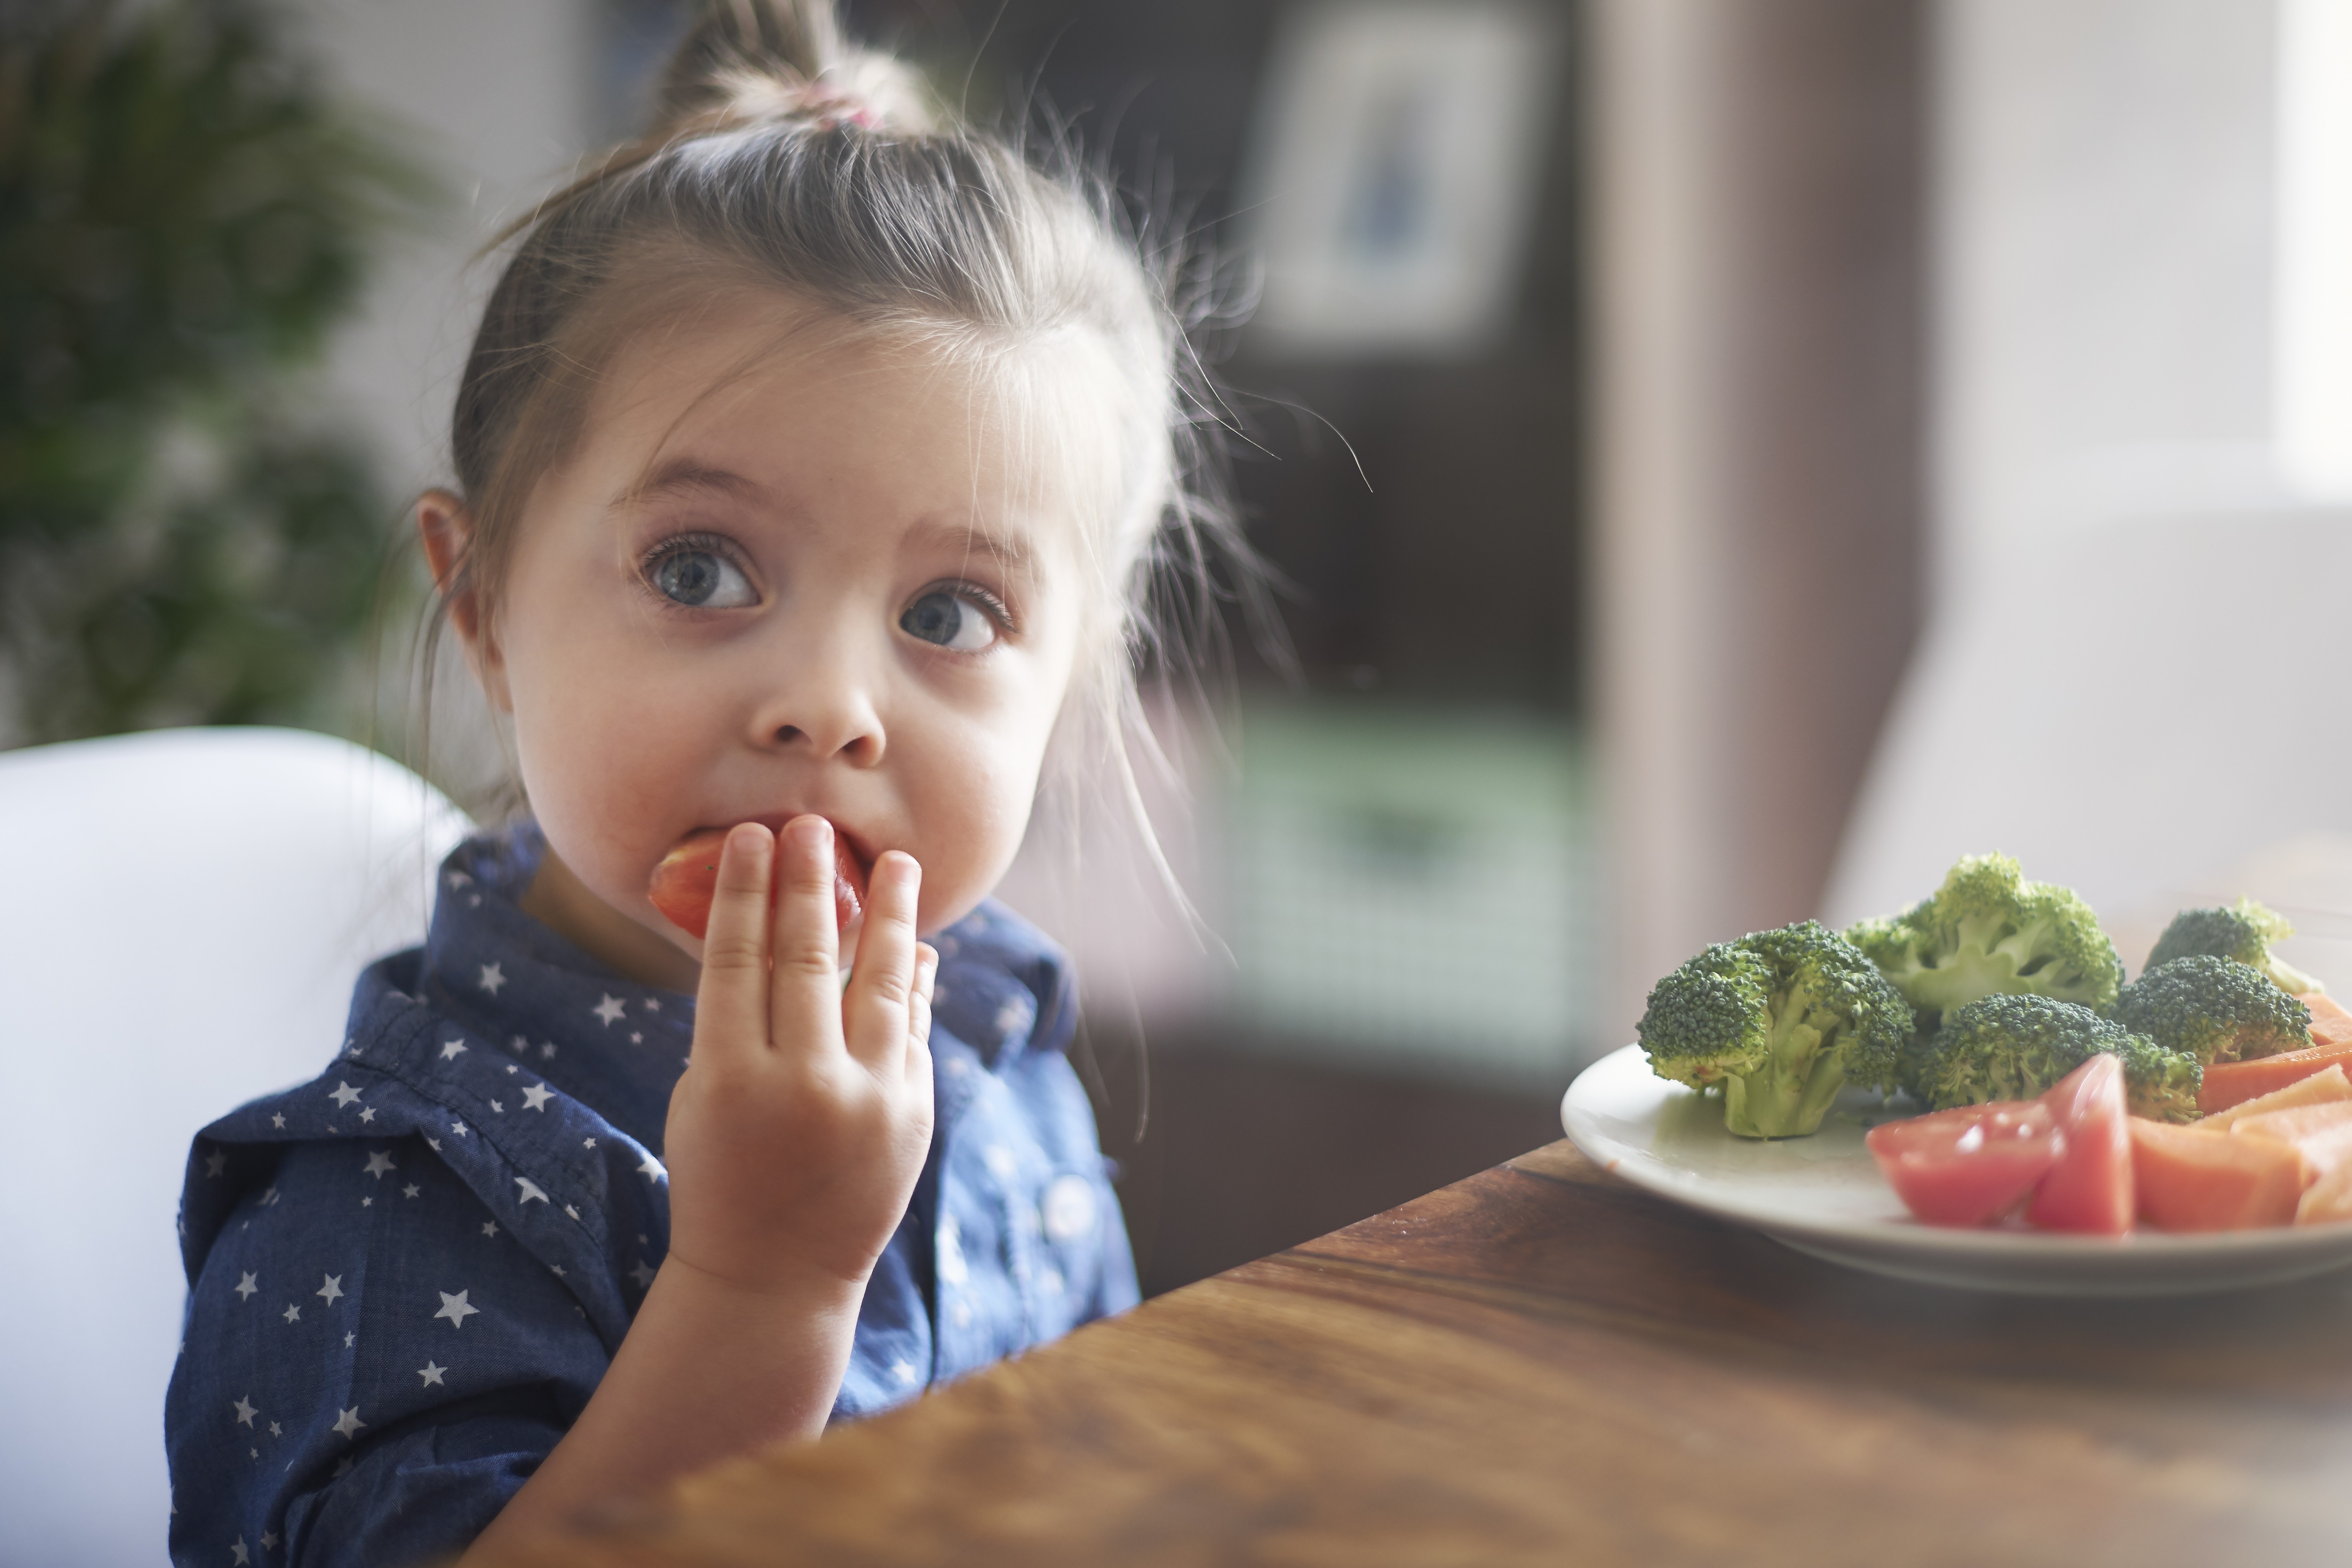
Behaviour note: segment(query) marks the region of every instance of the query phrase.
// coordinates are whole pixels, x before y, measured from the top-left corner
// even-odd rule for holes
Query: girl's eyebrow
[[[745,500],[768,500],[772,499],[766,488],[747,477],[724,468],[712,468],[693,458],[680,458],[665,462],[616,498],[621,504],[635,504],[663,495],[696,491],[715,491]]]
[[[773,493],[757,481],[732,470],[713,467],[691,458],[677,458],[665,462],[620,495],[616,504],[637,504],[659,496],[698,491],[712,491],[747,501],[773,504]],[[908,542],[920,548],[953,549],[992,558],[1004,570],[1017,572],[1028,567],[1033,552],[1023,539],[966,521],[929,518],[917,523],[909,532]]]
[[[916,524],[909,533],[908,542],[919,548],[960,549],[965,555],[981,554],[992,558],[1001,568],[1013,573],[1026,569],[1033,555],[1027,544],[1017,536],[994,531],[969,521],[929,519]]]
[[[951,521],[942,517],[929,517],[908,531],[908,543],[922,550],[958,550],[968,559],[980,554],[993,560],[1003,572],[1025,572],[1030,563],[1030,547],[1017,533],[1001,533],[971,521]]]

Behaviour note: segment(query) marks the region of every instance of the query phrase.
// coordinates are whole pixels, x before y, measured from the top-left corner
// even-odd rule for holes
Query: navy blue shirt
[[[667,1103],[690,1048],[694,998],[627,983],[518,908],[544,843],[530,823],[465,843],[445,863],[427,944],[378,961],[359,980],[343,1048],[316,1080],[249,1104],[203,1129],[191,1151],[179,1224],[191,1298],[165,1416],[173,1498],[171,1556],[183,1568],[411,1562],[462,1550],[491,1521],[577,1417],[604,1374],[665,1254],[670,1223],[661,1144]],[[868,1283],[834,1420],[861,1416],[1137,1301],[1135,1270],[1087,1100],[1065,1054],[1076,1023],[1067,963],[1043,935],[999,905],[987,903],[932,941],[940,952],[931,1037],[937,1096],[934,1142],[909,1209]]]

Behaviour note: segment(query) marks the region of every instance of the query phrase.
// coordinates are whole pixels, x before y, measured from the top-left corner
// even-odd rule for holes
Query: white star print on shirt
[[[452,1039],[443,1042],[441,1053],[442,1059],[449,1060],[465,1052],[467,1048],[463,1040]]]
[[[271,1120],[273,1128],[277,1130],[283,1130],[287,1124],[283,1113],[274,1113]]]
[[[258,1408],[249,1403],[249,1395],[246,1395],[235,1402],[232,1407],[236,1415],[237,1423],[250,1427],[253,1424],[253,1418],[259,1413]]]
[[[593,1015],[600,1017],[607,1027],[625,1015],[625,1003],[607,994],[603,994],[598,1005],[591,1010]]]
[[[495,997],[499,987],[506,983],[500,963],[493,963],[480,966],[479,987]]]
[[[524,1099],[527,1109],[544,1112],[547,1102],[551,1096],[551,1091],[541,1082],[524,1089]]]
[[[437,1292],[443,1305],[433,1316],[436,1319],[446,1317],[452,1323],[454,1328],[461,1328],[466,1317],[478,1314],[480,1310],[470,1305],[467,1300],[470,1290],[462,1290],[453,1295],[446,1292]]]
[[[412,1183],[404,1186],[402,1190],[404,1197],[413,1199],[420,1194],[421,1189],[417,1184]]]
[[[289,1324],[299,1320],[300,1310],[298,1305],[289,1303],[282,1316],[284,1321]]]
[[[481,1233],[485,1237],[495,1237],[498,1233],[498,1227],[495,1221],[486,1221],[481,1227]]]
[[[231,1546],[230,1550],[234,1553],[232,1568],[237,1568],[249,1563],[248,1549],[241,1535]]]
[[[666,1171],[657,1160],[648,1152],[644,1162],[635,1168],[637,1173],[646,1176],[649,1179],[657,1181],[666,1178]]]
[[[375,1118],[376,1114],[373,1107],[362,1107],[360,1113],[360,1120],[364,1124],[371,1124]]]
[[[274,1549],[278,1543],[278,1539],[274,1533],[265,1531],[260,1538],[261,1544],[265,1550]]]
[[[218,1177],[225,1173],[227,1158],[225,1153],[216,1152],[206,1159],[206,1179]]]
[[[356,1431],[367,1424],[359,1419],[356,1405],[348,1410],[340,1410],[338,1420],[332,1429],[348,1439],[354,1439]]]
[[[514,1181],[520,1190],[518,1201],[518,1206],[531,1201],[549,1202],[548,1194],[533,1182],[524,1177],[515,1177]]]
[[[247,1300],[253,1295],[258,1293],[255,1274],[251,1272],[243,1272],[235,1289],[241,1300]]]
[[[340,1276],[322,1276],[323,1283],[321,1288],[313,1294],[320,1296],[331,1305],[344,1294],[340,1284]]]
[[[427,1363],[418,1370],[424,1386],[438,1384],[446,1387],[443,1375],[448,1369],[435,1363],[429,1357]]]
[[[488,1101],[490,1108],[495,1114],[503,1114],[503,1105],[499,1100],[493,1099]]]
[[[396,1166],[390,1157],[388,1151],[378,1151],[371,1153],[362,1173],[373,1175],[379,1180]]]
[[[630,1277],[635,1280],[641,1288],[648,1288],[656,1277],[656,1273],[642,1258],[634,1268],[629,1271]]]
[[[454,1135],[464,1136],[469,1131],[465,1123],[461,1121],[452,1122],[451,1129]]]
[[[901,1383],[911,1386],[916,1383],[918,1375],[916,1368],[908,1361],[901,1359],[894,1363],[892,1371]]]
[[[361,1099],[363,1091],[352,1089],[346,1081],[339,1079],[337,1088],[329,1095],[340,1108],[346,1108],[352,1103]]]

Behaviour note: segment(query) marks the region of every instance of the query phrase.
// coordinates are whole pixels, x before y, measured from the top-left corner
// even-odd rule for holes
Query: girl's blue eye
[[[988,613],[954,593],[940,588],[924,593],[902,615],[899,623],[902,629],[918,639],[956,651],[982,651],[994,644],[999,628]]]
[[[688,607],[734,608],[756,605],[759,595],[740,568],[723,555],[706,549],[682,548],[661,556],[653,565],[648,576],[656,589],[671,601]]]

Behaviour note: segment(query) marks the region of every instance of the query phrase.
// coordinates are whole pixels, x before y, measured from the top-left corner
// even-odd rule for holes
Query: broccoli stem
[[[1932,1013],[1948,1013],[1983,997],[2014,989],[2020,979],[2020,952],[2030,952],[2042,933],[2039,925],[2004,932],[2005,922],[1986,918],[1965,921],[1960,925],[1961,942],[1948,963],[1918,973],[1906,983],[1913,1003]]]
[[[1737,1136],[1758,1138],[1804,1136],[1815,1131],[1846,1079],[1843,1050],[1823,1048],[1822,1031],[1809,1020],[1810,998],[1798,994],[1786,998],[1775,1012],[1768,1041],[1768,1063],[1754,1072],[1725,1079],[1726,1129]]]

